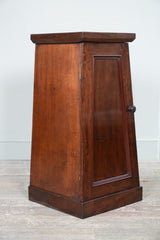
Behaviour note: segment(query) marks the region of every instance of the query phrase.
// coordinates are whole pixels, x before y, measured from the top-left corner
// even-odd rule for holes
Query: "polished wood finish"
[[[123,98],[124,92],[123,94],[122,79],[119,69],[120,67],[120,57],[109,56],[109,57],[98,56],[97,58],[95,55],[94,60],[94,111],[93,122],[94,120],[93,129],[93,146],[94,152],[93,156],[94,174],[94,184],[98,184],[98,182],[105,179],[108,181],[112,178],[125,175],[128,173],[127,165],[128,157],[127,150],[128,152],[128,139],[125,139],[124,135],[127,136],[127,129],[125,115],[125,108]],[[110,149],[114,149],[114,151],[110,151]],[[124,147],[127,146],[127,149]],[[124,161],[125,158],[127,161]]]
[[[61,40],[61,44],[52,42],[52,44],[36,44],[34,92],[33,121],[32,143],[31,174],[29,192],[29,199],[61,210],[76,216],[83,218],[141,200],[142,198],[142,189],[139,185],[139,181],[134,120],[134,108],[133,104],[130,73],[128,44],[126,42],[126,34],[90,33],[84,34],[80,42],[70,43],[71,38],[70,34],[49,34],[49,39]],[[38,40],[44,40],[44,35],[36,35]],[[72,40],[78,39],[78,33],[72,35]],[[85,42],[91,36],[93,37],[92,42]],[[120,35],[123,40],[123,42],[119,43]],[[102,42],[97,41],[103,36]],[[106,35],[106,42],[103,41]],[[133,38],[134,34],[129,34]],[[112,43],[107,43],[112,40]]]
[[[69,43],[88,42],[98,42],[102,43],[107,42],[130,42],[134,40],[135,38],[135,34],[133,33],[107,33],[87,32],[72,32],[70,33],[63,33],[37,34],[32,34],[31,37],[32,42],[33,42],[37,44],[52,43]]]
[[[80,143],[79,106],[80,93],[79,86],[79,59],[80,49],[78,44],[63,44],[60,48],[55,45],[40,45],[36,46],[35,72],[34,93],[34,102],[32,143],[31,180],[31,185],[42,188],[43,187],[46,191],[57,192],[60,194],[77,198],[79,197],[79,158],[80,150],[79,141]]]
[[[141,200],[142,188],[140,187],[133,188],[123,191],[108,195],[102,197],[87,201],[83,202],[78,201],[72,198],[65,197],[55,193],[46,191],[47,190],[40,189],[36,187],[30,186],[29,189],[29,194],[30,192],[29,199],[31,200],[49,207],[53,207],[54,208],[65,212],[80,218],[84,218],[101,213],[107,211],[127,205]]]
[[[81,92],[82,98],[82,108],[81,112],[82,116],[82,127],[85,126],[82,130],[83,154],[83,167],[84,165],[83,173],[84,183],[83,187],[84,191],[84,199],[85,201],[116,192],[133,187],[138,186],[139,184],[136,147],[134,123],[134,115],[127,111],[128,106],[133,106],[132,97],[130,73],[128,44],[126,43],[121,44],[117,43],[111,44],[106,44],[84,43],[84,50],[83,73],[83,78]],[[96,161],[93,161],[94,154],[93,153],[93,135],[94,137],[93,128],[94,100],[95,99],[94,92],[94,83],[96,79],[96,74],[94,77],[94,63],[96,57],[104,63],[102,59],[106,59],[108,65],[110,58],[111,62],[110,64],[114,64],[115,71],[112,73],[112,77],[108,84],[114,80],[115,84],[119,82],[119,92],[115,94],[114,90],[110,91],[110,95],[121,98],[121,105],[120,109],[122,109],[112,117],[118,116],[123,119],[123,141],[120,148],[116,145],[120,142],[116,135],[116,130],[118,129],[120,136],[122,136],[121,122],[120,120],[117,128],[112,119],[106,123],[105,128],[110,124],[110,127],[115,138],[110,144],[115,144],[116,147],[108,149],[107,155],[110,157],[102,164],[106,164],[106,173],[108,168],[111,169],[112,163],[113,161],[116,166],[112,171],[112,176],[105,178],[100,181],[94,181],[93,174],[94,164],[96,169],[98,162],[102,163],[102,157]],[[117,158],[115,160],[115,148],[119,150]],[[123,164],[122,166],[120,158],[124,155],[125,151],[125,158],[123,158]],[[114,107],[120,106],[119,102],[118,105],[113,106],[112,112],[115,112]],[[103,145],[103,152],[106,152],[106,145]],[[110,74],[110,68],[103,70],[106,71]],[[115,62],[119,65],[115,68]],[[107,94],[107,90],[105,90],[104,94]],[[98,82],[102,81],[100,77]],[[100,74],[104,74],[102,70]],[[105,85],[103,89],[107,89]],[[102,101],[106,101],[104,97]],[[88,96],[92,96],[89,99]],[[111,102],[107,104],[113,104]],[[124,141],[124,147],[122,146]],[[102,150],[99,154],[102,154]],[[119,75],[119,77],[115,75]]]

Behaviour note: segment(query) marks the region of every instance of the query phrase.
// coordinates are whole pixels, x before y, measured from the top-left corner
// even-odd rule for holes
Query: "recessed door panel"
[[[125,138],[125,133],[126,129],[124,127],[125,116],[124,115],[123,92],[121,80],[120,69],[120,57],[118,56],[102,57],[94,57],[94,107],[93,142],[93,152],[94,150],[93,158],[94,178],[93,180],[95,185],[98,181],[107,180],[113,180],[119,176],[123,176],[128,173],[127,164],[127,159],[126,161],[127,153],[125,147],[125,141],[127,145],[128,144]]]

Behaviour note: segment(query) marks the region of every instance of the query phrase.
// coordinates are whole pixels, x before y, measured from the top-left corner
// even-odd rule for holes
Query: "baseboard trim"
[[[137,146],[138,160],[141,161],[150,161],[155,160],[153,161],[158,161],[160,160],[159,151],[160,141],[156,139],[152,139],[150,140],[144,139],[140,140],[141,139],[137,140]]]
[[[15,140],[17,139],[10,141],[0,141],[0,160],[30,160],[31,154],[31,141],[19,140]],[[152,161],[152,160],[156,161],[160,161],[160,157],[159,153],[160,149],[160,141],[155,139],[148,140],[146,139],[139,139],[138,141],[137,139],[137,144],[138,160],[141,161]]]
[[[29,141],[20,141],[13,140],[15,141],[0,141],[0,160],[30,160],[31,156],[31,142]]]
[[[34,186],[29,186],[29,200],[36,202],[49,207],[54,208],[59,210],[70,214],[80,218],[84,218],[92,216],[101,213],[121,207],[138,201],[142,200],[142,187],[136,187],[112,194],[84,202],[81,202],[72,198],[67,197],[44,190],[41,189]]]

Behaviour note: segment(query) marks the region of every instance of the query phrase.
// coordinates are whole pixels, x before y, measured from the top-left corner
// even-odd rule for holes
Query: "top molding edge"
[[[31,40],[33,43],[40,44],[47,44],[73,43],[87,42],[106,43],[116,43],[131,42],[136,38],[136,34],[134,33],[117,33],[99,32],[72,32],[68,33],[59,33],[39,34],[31,34]]]

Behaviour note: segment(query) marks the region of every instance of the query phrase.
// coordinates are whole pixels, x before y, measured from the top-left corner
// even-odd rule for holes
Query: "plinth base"
[[[33,186],[29,186],[29,200],[42,204],[49,207],[57,209],[75,216],[81,218],[85,218],[91,216],[111,210],[142,200],[142,187],[137,187],[129,189],[119,192],[94,199],[84,202],[79,202],[78,200],[60,195],[55,193],[50,192]]]

